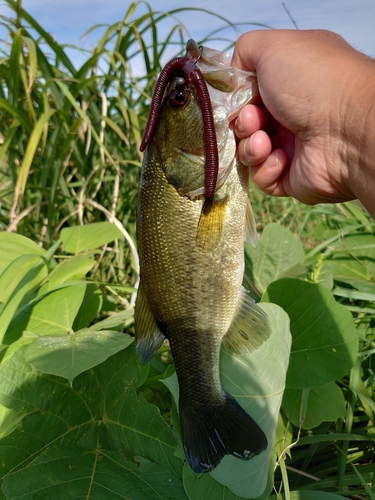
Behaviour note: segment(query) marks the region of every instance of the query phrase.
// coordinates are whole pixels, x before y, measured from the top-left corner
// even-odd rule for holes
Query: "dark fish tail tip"
[[[267,438],[256,422],[248,415],[232,396],[225,394],[225,400],[223,404],[205,408],[200,411],[195,410],[180,404],[180,411],[182,435],[185,453],[188,462],[193,471],[197,473],[209,472],[219,465],[220,461],[227,453],[243,460],[248,460],[264,451],[268,445]]]

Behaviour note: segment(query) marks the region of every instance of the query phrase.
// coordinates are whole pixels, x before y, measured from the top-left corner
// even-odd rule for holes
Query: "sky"
[[[242,33],[257,28],[252,23],[261,23],[273,28],[295,28],[291,16],[299,29],[323,28],[337,32],[345,38],[348,42],[359,50],[375,58],[375,0],[173,0],[148,0],[153,10],[164,12],[174,9],[187,6],[207,9],[226,18],[234,23],[239,23],[236,31],[232,29],[225,31],[225,35],[233,41]],[[123,19],[132,2],[128,0],[23,0],[22,5],[37,21],[61,43],[78,45],[89,51],[100,38],[104,28],[95,32],[86,38],[82,38],[85,32],[95,24],[112,24]],[[192,10],[179,13],[176,17],[183,22],[187,30],[187,38],[193,38],[198,41],[224,25],[223,21],[214,16]],[[144,2],[138,2],[134,16],[138,17],[145,9]],[[3,0],[0,0],[0,15],[6,15],[8,11]],[[214,48],[222,49],[222,47],[209,44]]]

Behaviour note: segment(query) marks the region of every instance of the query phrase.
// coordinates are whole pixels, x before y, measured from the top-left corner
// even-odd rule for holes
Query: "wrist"
[[[340,156],[344,166],[343,182],[350,190],[355,198],[359,200],[375,219],[375,197],[374,193],[375,183],[375,61],[362,54],[358,54],[358,63],[353,69],[349,95],[342,107],[345,114],[343,118],[340,134],[341,143]]]

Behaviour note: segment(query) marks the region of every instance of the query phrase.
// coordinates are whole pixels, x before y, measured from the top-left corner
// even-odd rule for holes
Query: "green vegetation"
[[[146,367],[138,360],[133,343],[133,309],[138,273],[135,233],[135,213],[141,158],[138,149],[152,91],[165,53],[183,51],[186,31],[176,18],[182,10],[158,15],[146,3],[131,4],[123,21],[109,27],[80,68],[74,68],[66,49],[51,38],[21,7],[21,1],[6,0],[15,17],[1,19],[8,32],[2,46],[0,73],[0,427],[0,499],[179,499],[186,500],[260,498],[302,500],[375,499],[375,226],[370,216],[356,203],[307,207],[288,199],[273,199],[252,188],[250,193],[261,237],[256,249],[246,245],[246,285],[269,314],[274,333],[261,351],[241,358],[224,353],[221,368],[224,386],[265,425],[271,438],[275,435],[270,464],[259,456],[246,463],[227,456],[213,474],[198,476],[184,463],[175,401],[178,389],[171,354],[166,344]],[[292,338],[290,360],[286,374],[291,330]]]

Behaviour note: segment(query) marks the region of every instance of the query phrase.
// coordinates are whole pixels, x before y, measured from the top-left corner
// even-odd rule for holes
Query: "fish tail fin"
[[[244,410],[234,398],[227,393],[224,393],[224,403],[213,406],[208,406],[198,410],[180,405],[181,428],[185,454],[189,464],[195,473],[199,473],[212,471],[226,454],[231,454],[236,457],[247,460],[259,454],[267,448],[268,443],[265,435],[258,425]]]

